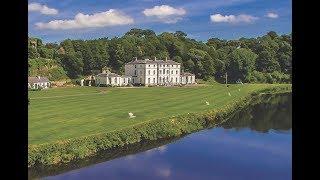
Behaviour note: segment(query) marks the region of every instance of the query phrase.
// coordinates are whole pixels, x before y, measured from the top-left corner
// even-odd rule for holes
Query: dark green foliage
[[[259,71],[266,72],[271,72],[280,70],[280,66],[279,62],[277,62],[272,52],[266,51],[268,50],[263,50],[259,55],[256,62],[256,66]]]
[[[72,41],[69,39],[68,39],[64,40],[64,41],[60,43],[60,45],[64,50],[66,55],[67,54],[75,54],[75,52]]]
[[[28,46],[28,58],[32,59],[39,58],[40,57],[39,53],[38,53],[36,48],[32,46]]]
[[[30,59],[39,58],[46,58],[53,59],[62,65],[70,78],[81,75],[90,75],[93,70],[101,70],[102,67],[106,66],[110,67],[113,72],[124,73],[124,64],[136,58],[162,59],[169,58],[182,64],[182,70],[188,71],[195,74],[197,78],[208,79],[213,77],[217,82],[222,82],[225,80],[221,76],[228,72],[230,84],[240,79],[244,82],[255,82],[259,83],[266,82],[284,82],[284,79],[291,81],[292,61],[292,41],[291,34],[287,35],[279,35],[272,31],[261,37],[253,38],[241,38],[237,40],[224,40],[216,38],[211,38],[205,43],[188,38],[186,33],[181,31],[177,31],[173,33],[166,32],[156,35],[154,31],[134,28],[121,37],[115,37],[111,39],[103,38],[92,40],[74,40],[66,39],[59,44],[51,43],[43,45],[41,40],[36,38],[29,38],[29,50],[28,55]],[[78,64],[82,67],[72,67],[71,62]],[[61,62],[61,54],[68,54],[64,58]],[[273,72],[279,72],[283,78],[278,78],[279,74]],[[74,60],[66,60],[66,57],[70,57]],[[73,59],[76,55],[77,60]],[[260,74],[263,73],[264,79]]]
[[[249,74],[246,78],[246,82],[255,83],[290,83],[291,81],[291,76],[288,74],[283,73],[278,71],[275,71],[271,73],[266,73],[257,71],[253,71],[253,72]]]
[[[60,59],[62,65],[66,72],[68,76],[69,77],[75,79],[73,78],[78,78],[83,72],[83,63],[81,58],[81,54],[62,54],[59,59]]]
[[[257,55],[249,49],[239,48],[240,49],[235,49],[228,57],[228,61],[227,71],[229,75],[231,81],[235,81],[239,79],[242,80],[244,80],[255,68],[255,61],[257,57]]]
[[[39,53],[40,57],[49,59],[53,59],[54,49],[49,49],[45,47],[39,47],[41,48],[37,48],[37,50]]]

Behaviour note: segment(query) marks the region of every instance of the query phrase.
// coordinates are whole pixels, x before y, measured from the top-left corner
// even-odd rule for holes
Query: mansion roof
[[[49,82],[49,79],[47,77],[43,77],[37,76],[39,77],[28,77],[28,83],[33,83],[31,84],[35,83],[38,83]]]
[[[181,64],[172,60],[154,60],[146,59],[144,60],[134,60],[130,62],[126,63],[127,64],[166,64],[175,65],[179,65]]]
[[[181,76],[196,76],[194,74],[187,72],[183,72],[185,73],[181,73]]]
[[[130,77],[128,76],[120,75],[113,73],[101,73],[96,76],[98,77]]]

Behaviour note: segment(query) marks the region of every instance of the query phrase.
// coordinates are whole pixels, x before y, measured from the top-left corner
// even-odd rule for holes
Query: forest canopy
[[[182,70],[194,73],[198,79],[221,81],[222,83],[224,74],[228,72],[228,80],[233,83],[240,79],[242,82],[261,83],[291,83],[292,57],[292,38],[291,34],[278,35],[273,30],[261,37],[251,38],[241,38],[237,40],[227,40],[216,38],[210,38],[205,42],[199,41],[189,38],[187,34],[181,31],[177,31],[173,33],[165,32],[158,35],[153,31],[148,29],[135,29],[130,30],[121,37],[107,38],[102,38],[91,40],[76,40],[66,39],[59,43],[48,43],[44,44],[40,38],[29,37],[28,42],[28,53],[29,75],[47,75],[43,71],[50,66],[53,75],[50,76],[51,80],[58,80],[66,77],[74,79],[91,74],[93,70],[99,70],[106,66],[116,73],[123,74],[125,63],[132,61],[134,57],[141,59],[147,58],[152,59],[165,59],[166,57],[182,64]]]

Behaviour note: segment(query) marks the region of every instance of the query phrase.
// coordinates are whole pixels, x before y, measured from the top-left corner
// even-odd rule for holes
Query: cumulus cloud
[[[33,12],[40,12],[42,14],[49,15],[53,15],[58,14],[58,10],[53,8],[50,8],[45,5],[42,5],[38,3],[31,3],[29,4],[28,5],[28,11]]]
[[[90,15],[79,13],[73,18],[75,19],[65,20],[54,20],[47,23],[44,23],[40,22],[36,23],[36,27],[40,29],[49,29],[56,30],[63,29],[61,30],[70,29],[77,29],[86,28],[103,27],[112,26],[123,25],[132,24],[134,21],[131,17],[126,15],[119,11],[114,9],[110,9],[110,10],[103,12]]]
[[[165,23],[175,23],[183,18],[180,16],[182,16],[186,14],[186,10],[182,8],[175,8],[168,5],[163,5],[159,6],[155,6],[153,7],[154,8],[146,9],[142,12],[145,16],[150,17],[154,17],[161,21]]]
[[[270,13],[267,13],[266,17],[275,19],[276,18],[280,17],[279,16],[278,14],[272,12],[268,12]]]
[[[210,20],[215,23],[219,23],[223,22],[228,23],[251,23],[258,19],[258,18],[253,16],[244,14],[236,15],[224,15],[218,14],[214,14],[210,16]]]

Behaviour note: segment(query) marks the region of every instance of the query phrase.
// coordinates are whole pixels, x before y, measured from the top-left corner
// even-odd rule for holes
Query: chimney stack
[[[37,76],[38,79],[40,79],[40,76]]]
[[[165,61],[167,61],[167,57],[166,56]]]
[[[156,55],[154,58],[154,61],[156,61]]]
[[[137,57],[135,57],[136,62],[137,61]]]

